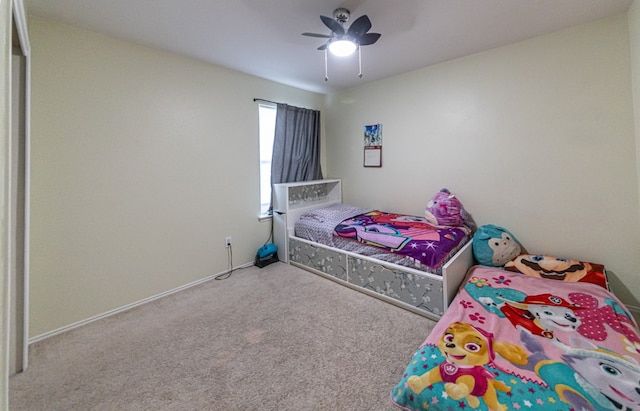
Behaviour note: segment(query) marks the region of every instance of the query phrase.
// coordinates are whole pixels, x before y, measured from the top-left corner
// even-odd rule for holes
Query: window
[[[259,104],[259,128],[260,150],[260,216],[267,216],[271,202],[271,166],[277,108],[275,106]]]

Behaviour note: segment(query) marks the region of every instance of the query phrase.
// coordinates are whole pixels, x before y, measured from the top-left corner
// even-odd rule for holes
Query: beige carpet
[[[423,342],[434,323],[427,319],[284,263],[276,263],[262,269],[253,267],[235,271],[229,279],[209,282],[34,344],[30,348],[30,365],[27,371],[10,378],[10,410],[394,410],[388,395],[401,376],[415,349]]]

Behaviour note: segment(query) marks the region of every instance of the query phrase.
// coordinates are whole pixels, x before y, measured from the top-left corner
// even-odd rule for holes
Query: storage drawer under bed
[[[344,281],[348,281],[347,262],[347,256],[335,250],[317,246],[291,238],[289,241],[289,261],[318,271]]]
[[[406,307],[410,307],[415,311],[426,314],[430,317],[442,315],[445,309],[444,302],[442,279],[408,272],[399,269],[389,268],[383,264],[367,259],[350,255],[339,251],[303,241],[293,238],[289,238],[289,261],[294,264],[304,266],[318,273],[343,281],[352,287]]]

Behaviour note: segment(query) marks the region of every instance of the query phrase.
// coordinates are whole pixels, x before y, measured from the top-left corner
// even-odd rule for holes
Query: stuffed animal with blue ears
[[[501,267],[524,252],[523,248],[516,238],[507,229],[491,224],[487,224],[479,227],[474,235],[472,242],[473,253],[476,260],[480,265]]]

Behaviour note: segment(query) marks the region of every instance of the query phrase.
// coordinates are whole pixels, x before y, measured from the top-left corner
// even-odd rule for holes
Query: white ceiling
[[[315,92],[323,93],[376,80],[609,16],[625,12],[634,0],[24,0],[28,13],[50,18],[144,45],[177,53],[267,79]],[[329,82],[324,82],[324,53],[315,49],[323,43],[323,39],[302,36],[301,32],[330,33],[318,16],[331,16],[336,7],[345,7],[351,10],[351,22],[363,14],[367,14],[373,25],[370,31],[383,34],[377,44],[362,47],[362,64],[363,78],[358,78],[358,54],[346,58],[328,57]]]

